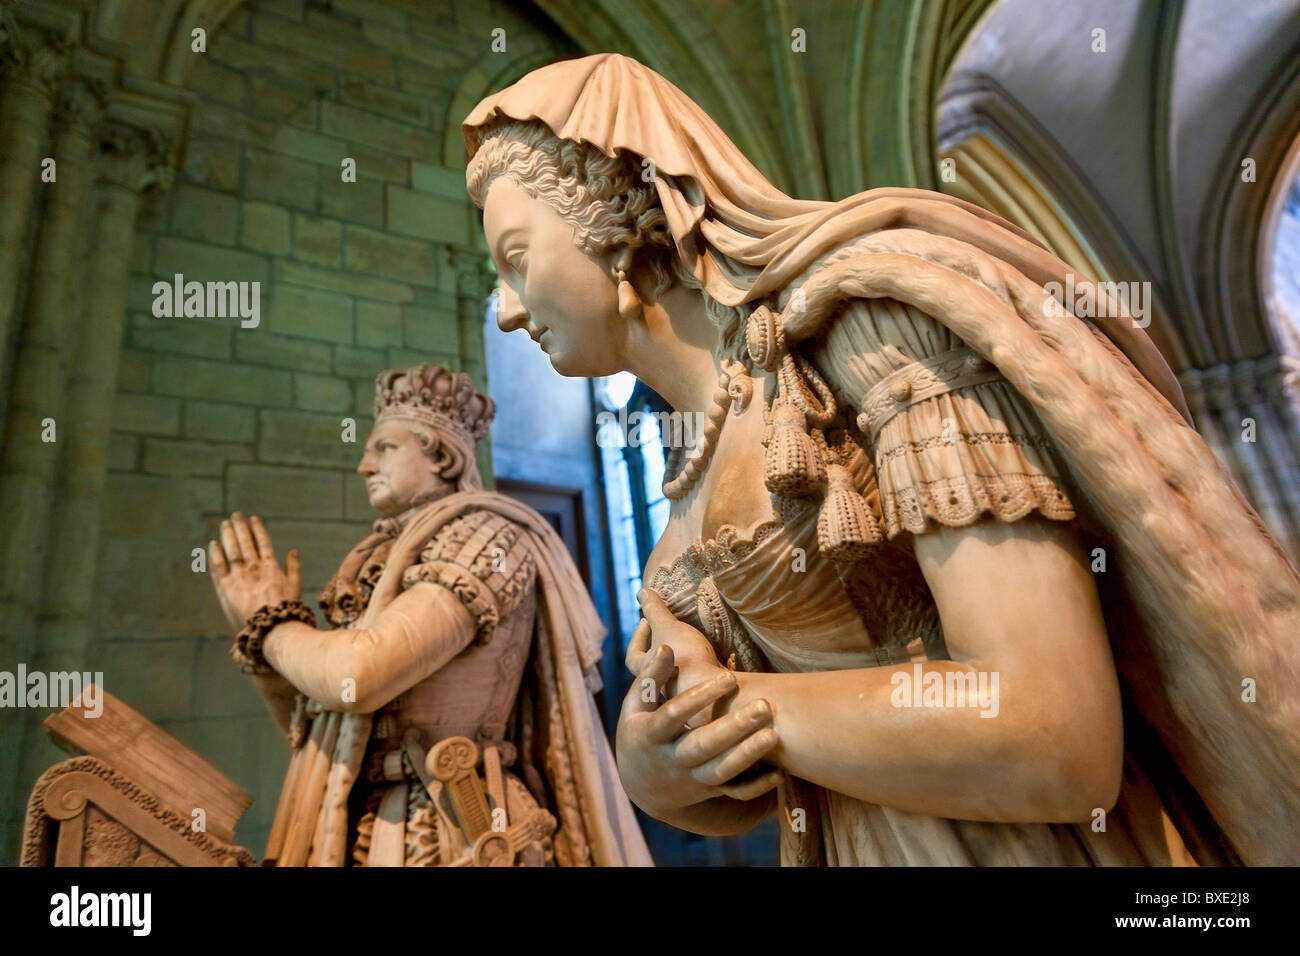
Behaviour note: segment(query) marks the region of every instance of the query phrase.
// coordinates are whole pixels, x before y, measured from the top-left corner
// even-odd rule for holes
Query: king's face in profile
[[[357,471],[365,480],[370,505],[379,513],[386,516],[398,515],[412,507],[418,500],[436,496],[440,488],[444,494],[454,490],[451,485],[435,473],[434,465],[423,445],[409,426],[397,421],[379,421],[370,433]]]

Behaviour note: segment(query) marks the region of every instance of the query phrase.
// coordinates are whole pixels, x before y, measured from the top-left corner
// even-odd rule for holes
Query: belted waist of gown
[[[408,741],[414,741],[425,755],[439,743],[450,738],[466,738],[474,742],[481,753],[490,748],[496,748],[502,767],[512,766],[517,756],[516,746],[504,737],[504,725],[463,724],[449,723],[401,728],[396,715],[382,710],[377,712],[365,763],[365,774],[371,782],[392,781],[412,777],[415,769],[404,764],[404,759],[409,762]]]

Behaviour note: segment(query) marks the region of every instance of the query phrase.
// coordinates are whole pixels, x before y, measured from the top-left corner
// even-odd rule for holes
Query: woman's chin
[[[578,363],[572,362],[564,352],[547,352],[548,358],[552,366],[559,374],[570,377],[585,375],[586,373],[581,370]]]
[[[579,377],[598,378],[614,373],[604,369],[601,365],[584,359],[581,353],[577,354],[560,350],[547,352],[548,359],[556,372],[567,377]]]

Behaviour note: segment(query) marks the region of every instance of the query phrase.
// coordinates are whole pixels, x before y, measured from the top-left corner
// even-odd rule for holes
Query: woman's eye
[[[507,262],[516,273],[522,274],[526,266],[526,254],[522,252],[516,252],[507,257]]]

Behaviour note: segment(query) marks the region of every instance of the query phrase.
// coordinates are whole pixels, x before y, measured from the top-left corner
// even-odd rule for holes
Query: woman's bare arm
[[[473,618],[461,601],[446,588],[430,582],[418,582],[394,599],[368,628],[322,631],[300,622],[285,622],[269,632],[262,649],[268,663],[296,689],[330,710],[363,713],[373,712],[445,665],[468,645],[476,632]]]
[[[1088,819],[1093,808],[1113,806],[1120,785],[1123,739],[1118,684],[1095,587],[1072,527],[1031,517],[1010,525],[990,522],[963,529],[944,529],[916,538],[915,552],[938,607],[952,660],[922,662],[922,674],[997,674],[996,715],[984,718],[980,707],[895,707],[896,673],[914,678],[913,664],[805,674],[737,674],[738,692],[726,705],[730,712],[760,698],[769,702],[779,742],[765,760],[804,779],[859,799],[918,814],[1000,822],[1074,822]]]

